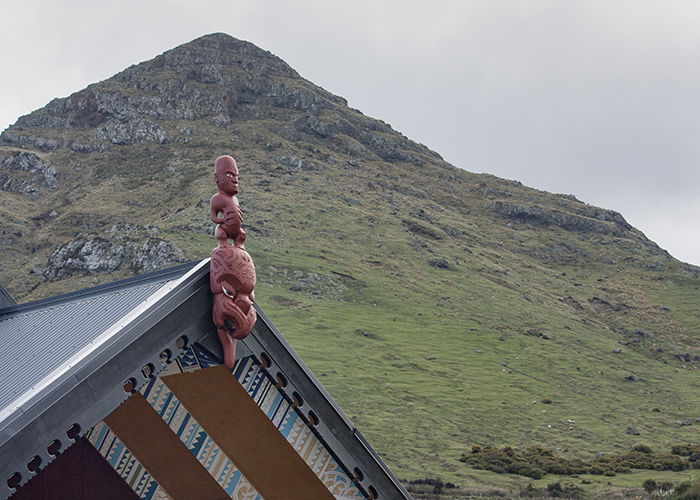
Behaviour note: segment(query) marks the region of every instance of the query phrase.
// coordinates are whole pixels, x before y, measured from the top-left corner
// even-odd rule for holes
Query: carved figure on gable
[[[247,234],[242,229],[242,214],[238,200],[235,196],[238,192],[238,170],[236,162],[230,155],[221,156],[216,160],[214,177],[218,191],[210,200],[210,214],[212,222],[216,224],[215,235],[220,247],[228,245],[228,239],[232,239],[235,246],[242,248]]]
[[[217,192],[210,200],[210,217],[212,222],[217,224],[214,233],[219,245],[212,252],[210,264],[210,287],[213,294],[213,318],[223,349],[225,366],[232,368],[235,361],[236,345],[237,339],[244,338],[250,333],[258,317],[253,306],[256,275],[253,260],[244,247],[246,235],[241,226],[243,219],[239,203],[235,195],[238,193],[238,169],[235,161],[231,156],[225,155],[216,159],[214,177],[217,187]]]

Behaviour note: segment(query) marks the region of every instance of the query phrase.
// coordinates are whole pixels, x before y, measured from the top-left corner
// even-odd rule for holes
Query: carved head
[[[234,330],[232,334],[234,338],[243,338],[248,335],[254,326],[257,316],[253,306],[254,298],[254,289],[256,282],[256,276],[254,264],[249,254],[243,249],[232,246],[217,247],[212,253],[210,264],[210,287],[214,295],[213,319],[217,327],[224,327],[228,330]]]
[[[233,196],[238,193],[238,171],[236,163],[233,157],[226,155],[217,158],[215,164],[215,171],[214,175],[215,181],[219,190]]]

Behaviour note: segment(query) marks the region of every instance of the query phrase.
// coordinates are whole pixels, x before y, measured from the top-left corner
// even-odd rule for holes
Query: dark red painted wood
[[[10,497],[12,500],[139,500],[138,496],[87,440],[81,438],[67,449]]]

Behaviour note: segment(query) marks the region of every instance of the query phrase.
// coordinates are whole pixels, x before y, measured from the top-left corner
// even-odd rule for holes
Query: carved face
[[[227,194],[234,195],[238,193],[238,170],[235,160],[229,156],[222,156],[217,159],[215,165],[215,180],[219,189]]]
[[[234,246],[217,247],[212,253],[210,265],[210,287],[214,295],[213,320],[218,327],[224,327],[230,330],[235,329],[233,336],[237,338],[244,338],[252,329],[256,320],[256,313],[253,307],[254,297],[253,291],[256,283],[255,267],[250,256],[246,251]]]

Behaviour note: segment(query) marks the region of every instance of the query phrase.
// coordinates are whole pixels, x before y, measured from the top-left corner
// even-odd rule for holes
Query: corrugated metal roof
[[[174,277],[172,273],[157,275],[148,280],[138,279],[130,287],[127,279],[120,288],[113,286],[84,291],[80,294],[72,294],[47,301],[17,306],[0,315],[0,408],[4,408],[77,352],[89,344],[121,318],[162,287],[185,272],[184,270]]]

